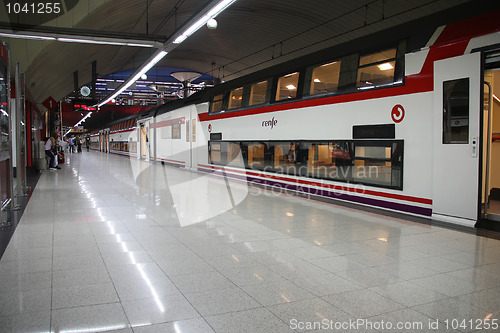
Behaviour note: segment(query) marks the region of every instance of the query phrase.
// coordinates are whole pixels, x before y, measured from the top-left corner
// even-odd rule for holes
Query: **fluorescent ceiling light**
[[[17,34],[7,33],[0,33],[0,36],[14,38],[28,39],[41,40],[55,40],[57,39],[53,37],[34,35]]]
[[[114,38],[110,38],[86,36],[66,35],[54,33],[41,33],[39,34],[35,32],[28,33],[24,32],[14,32],[10,30],[0,30],[0,37],[17,38],[22,39],[43,40],[52,41],[69,42],[90,44],[109,45],[153,48],[154,47],[164,47],[163,43],[145,40],[131,40]]]
[[[223,0],[213,7],[208,13],[204,15],[189,27],[172,42],[175,44],[180,44],[205,24],[211,19],[214,18],[233,3],[237,0]]]
[[[146,44],[130,43],[126,43],[126,46],[137,47],[150,47],[150,48],[154,47],[154,45]]]
[[[322,82],[320,80],[316,78],[315,80],[314,78],[314,82],[318,83]]]
[[[395,68],[389,63],[385,63],[378,65],[378,67],[379,69],[384,71],[385,70],[389,70]]]
[[[287,85],[286,88],[290,90],[295,90],[296,88],[294,85],[290,84],[291,85]]]
[[[72,42],[79,43],[94,44],[107,45],[126,46],[127,44],[128,43],[116,42],[107,41],[93,40],[82,39],[70,38],[63,38],[61,37],[56,39],[59,41],[64,42]]]

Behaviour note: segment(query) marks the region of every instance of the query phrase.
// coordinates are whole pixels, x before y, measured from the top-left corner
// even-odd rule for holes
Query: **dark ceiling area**
[[[201,28],[162,59],[156,66],[196,72],[226,81],[330,47],[338,45],[402,25],[410,21],[453,12],[449,20],[461,15],[463,19],[499,6],[493,1],[439,0],[415,0],[411,1],[389,0],[318,0],[314,1],[292,0],[237,0],[216,18],[219,26],[215,29]],[[101,79],[133,72],[138,68],[156,51],[155,47],[144,47],[62,42],[57,40],[38,40],[7,37],[6,33],[30,33],[50,36],[55,35],[78,36],[129,41],[148,41],[159,47],[181,31],[190,19],[219,1],[185,0],[61,0],[61,14],[23,16],[9,14],[6,2],[0,8],[0,39],[8,43],[11,59],[11,72],[17,62],[25,75],[28,94],[36,104],[42,104],[50,95],[58,102],[74,94],[76,71],[79,87],[92,81],[92,63],[95,62],[97,77]]]

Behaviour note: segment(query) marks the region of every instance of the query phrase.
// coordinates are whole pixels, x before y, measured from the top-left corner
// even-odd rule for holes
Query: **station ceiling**
[[[435,14],[465,8],[473,3],[487,11],[492,1],[441,0],[414,0],[410,1],[390,0],[272,0],[237,0],[217,17],[218,29],[211,30],[204,26],[166,56],[157,66],[182,68],[211,75],[225,81],[319,50],[336,45]],[[29,32],[50,36],[55,34],[150,41],[162,43],[181,31],[186,22],[214,1],[194,0],[61,0],[62,14],[32,15],[26,18],[21,15],[8,15],[7,0],[0,7],[0,32]],[[74,85],[74,72],[78,70],[78,81],[80,86],[91,81],[92,62],[96,60],[98,77],[103,77],[113,73],[136,69],[145,62],[156,49],[142,47],[72,43],[3,37],[0,40],[8,42],[11,56],[11,71],[18,62],[21,72],[25,73],[27,90],[36,103],[41,103],[51,95],[57,102],[72,92]]]

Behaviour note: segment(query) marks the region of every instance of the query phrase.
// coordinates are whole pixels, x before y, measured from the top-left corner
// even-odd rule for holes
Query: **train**
[[[477,227],[486,222],[495,223],[500,220],[500,209],[495,205],[500,189],[500,142],[494,139],[500,132],[500,49],[500,10],[442,25],[411,22],[397,29],[383,31],[252,73],[191,95],[111,123],[91,133],[92,149],[157,163],[162,163],[213,176],[226,177],[280,191],[318,199],[370,207],[466,227]]]

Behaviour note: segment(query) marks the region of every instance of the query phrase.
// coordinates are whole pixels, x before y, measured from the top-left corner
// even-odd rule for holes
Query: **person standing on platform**
[[[60,167],[56,166],[56,156],[53,152],[53,150],[56,146],[56,141],[54,137],[57,135],[52,134],[54,135],[50,137],[46,140],[44,147],[46,156],[50,158],[49,167],[50,170],[62,169]]]
[[[89,153],[90,145],[90,137],[91,136],[87,135],[85,140],[86,142],[87,153],[88,151]]]
[[[82,142],[79,136],[77,136],[75,140],[76,140],[75,144],[77,147],[77,151],[78,153],[82,153]]]
[[[74,137],[75,136],[71,135],[68,140],[69,144],[69,152],[72,153],[74,152]]]

